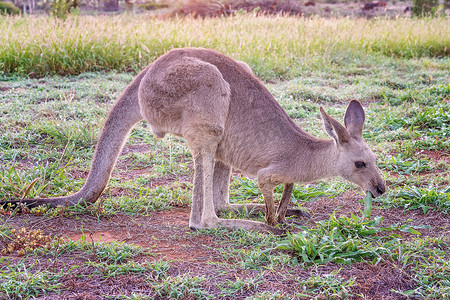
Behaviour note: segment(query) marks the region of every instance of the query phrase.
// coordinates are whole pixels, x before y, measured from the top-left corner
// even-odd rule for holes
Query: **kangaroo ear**
[[[357,138],[362,138],[362,134],[365,118],[365,114],[362,106],[360,102],[356,100],[352,100],[348,105],[344,120],[345,126],[352,137]]]
[[[324,124],[326,130],[329,135],[335,140],[337,144],[341,144],[345,143],[349,141],[350,137],[349,133],[345,127],[341,125],[341,124],[326,113],[322,107],[320,107],[320,111]]]

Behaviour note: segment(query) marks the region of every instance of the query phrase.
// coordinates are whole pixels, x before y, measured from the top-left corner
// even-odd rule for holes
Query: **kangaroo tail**
[[[79,191],[71,195],[62,197],[13,200],[4,202],[0,202],[0,204],[13,203],[24,203],[29,207],[33,207],[45,204],[52,206],[62,205],[69,206],[85,203],[95,203],[105,188],[108,182],[118,157],[124,145],[131,130],[135,124],[143,119],[139,108],[138,93],[140,83],[149,68],[145,68],[133,81],[125,90],[121,95],[112,108],[107,118],[101,135],[97,143],[89,174],[85,183]]]

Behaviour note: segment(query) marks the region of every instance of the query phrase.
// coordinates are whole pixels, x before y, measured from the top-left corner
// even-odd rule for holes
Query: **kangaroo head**
[[[376,157],[363,140],[362,136],[362,132],[365,119],[365,113],[359,101],[353,100],[348,105],[345,116],[345,127],[326,113],[321,106],[320,110],[327,133],[335,140],[338,153],[336,163],[337,173],[343,178],[360,186],[363,190],[371,192],[374,197],[382,195],[385,191],[385,185],[376,164]]]

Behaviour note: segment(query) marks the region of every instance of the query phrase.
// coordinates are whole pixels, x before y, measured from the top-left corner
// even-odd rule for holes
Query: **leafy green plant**
[[[436,12],[436,9],[440,1],[436,0],[414,0],[413,3],[412,9],[411,11],[414,16],[421,17],[432,15]]]
[[[72,0],[53,0],[51,7],[50,15],[56,18],[62,19],[64,20],[69,16],[70,12],[70,8],[72,4]]]
[[[224,249],[220,249],[221,254],[226,261],[243,269],[258,270],[262,268],[267,269],[274,269],[290,265],[291,261],[290,255],[282,254],[276,254],[261,247],[257,244],[249,249],[245,248],[228,247]]]
[[[332,229],[329,233],[315,234],[311,232],[305,231],[294,235],[288,234],[288,240],[278,245],[278,249],[286,249],[293,250],[296,256],[301,259],[301,262],[307,264],[324,264],[330,262],[335,262],[344,264],[364,260],[376,260],[389,251],[382,247],[376,247],[360,239],[347,239],[337,233],[337,229]]]
[[[234,177],[232,182],[230,186],[230,199],[248,200],[249,199],[258,198],[262,196],[262,194],[257,184],[252,180],[248,178],[244,177]]]
[[[288,300],[293,298],[289,295],[284,294],[279,291],[274,291],[276,292],[270,291],[263,291],[265,292],[255,293],[257,294],[244,298],[247,300]]]
[[[53,196],[56,196],[68,190],[81,186],[79,181],[70,177],[68,173],[69,172],[70,160],[66,163],[62,163],[58,161],[45,164],[41,164],[32,170],[23,171],[18,169],[15,165],[11,165],[8,169],[0,169],[0,197],[7,200],[12,199],[20,199],[24,197],[35,197],[39,195],[46,195],[47,193]]]
[[[0,15],[19,15],[20,13],[20,9],[13,4],[14,3],[4,1],[0,1]]]
[[[377,262],[383,259],[382,257],[398,246],[400,241],[394,236],[385,239],[376,235],[378,233],[382,231],[390,231],[399,230],[415,234],[421,234],[414,228],[423,228],[422,226],[414,227],[407,225],[399,225],[395,224],[386,228],[376,226],[382,221],[382,217],[377,217],[372,220],[365,218],[360,218],[352,214],[351,218],[344,216],[337,218],[333,214],[328,221],[320,221],[316,228],[311,229],[307,229],[295,234],[288,234],[287,239],[277,244],[277,249],[285,249],[294,251],[296,257],[300,258],[303,264],[324,264],[330,262],[334,262],[343,264],[361,261]]]

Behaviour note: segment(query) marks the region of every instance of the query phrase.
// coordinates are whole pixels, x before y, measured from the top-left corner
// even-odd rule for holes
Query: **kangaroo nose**
[[[381,195],[386,192],[385,185],[383,183],[379,183],[377,186],[377,188],[376,188],[378,193]]]

